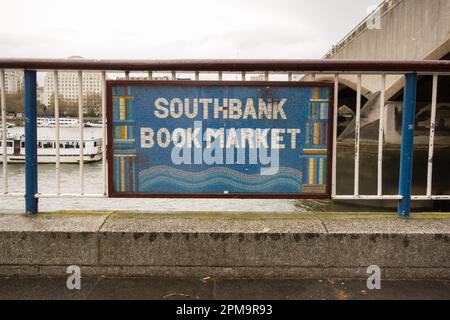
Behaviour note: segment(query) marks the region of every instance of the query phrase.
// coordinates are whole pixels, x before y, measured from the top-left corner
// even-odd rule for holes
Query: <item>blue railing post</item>
[[[36,71],[28,70],[24,70],[24,103],[25,125],[25,204],[27,213],[33,214],[38,212],[38,199],[34,197],[38,190],[37,151],[37,121],[36,98]]]
[[[416,98],[417,78],[417,73],[409,73],[405,75],[405,80],[403,104],[402,129],[401,149],[400,164],[399,193],[403,198],[399,201],[398,208],[398,214],[405,217],[408,217],[410,213],[411,191],[412,179],[413,155],[414,131]]]

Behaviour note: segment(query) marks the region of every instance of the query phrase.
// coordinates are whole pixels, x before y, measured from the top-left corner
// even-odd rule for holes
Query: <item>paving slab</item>
[[[339,233],[344,234],[450,234],[450,218],[446,217],[441,217],[429,218],[419,217],[407,219],[391,215],[387,216],[371,216],[370,218],[358,217],[341,217],[338,215],[334,216],[327,216],[321,218],[328,233],[333,234]]]
[[[107,278],[102,278],[94,289],[89,294],[88,299],[140,299],[163,300],[183,300],[214,299],[213,290],[214,283],[198,278]]]
[[[215,300],[231,299],[236,300],[267,300],[307,300],[316,299],[339,300],[405,299],[412,300],[450,300],[450,282],[433,280],[381,280],[381,290],[368,290],[365,280],[353,280],[333,278],[324,278],[315,280],[295,279],[217,279],[213,277],[202,278],[152,277],[125,278],[121,277],[82,277],[80,290],[71,290],[67,289],[65,277],[40,277],[36,278],[22,277],[0,277],[0,300],[7,299],[36,299],[43,300],[62,299],[79,300],[90,299],[94,300],[101,299],[194,300],[202,299]]]
[[[41,277],[37,278],[23,277],[0,277],[0,300],[31,300],[53,300],[57,299],[74,300],[72,299],[79,300],[86,299],[99,280],[98,278],[83,278],[81,283],[82,285],[80,290],[69,290],[66,283],[67,279],[66,277]]]
[[[107,218],[112,213],[104,212],[88,212],[84,213],[80,212],[60,212],[56,213],[42,213],[34,215],[24,214],[0,214],[0,232],[69,232],[73,233],[80,232],[97,232]]]
[[[98,260],[98,241],[97,232],[109,214],[105,213],[74,214],[64,213],[48,214],[30,215],[0,214],[0,265],[45,265],[96,264]]]
[[[101,232],[109,232],[148,233],[152,232],[165,233],[260,233],[325,233],[326,231],[319,217],[310,214],[300,215],[287,215],[248,213],[227,213],[223,214],[189,213],[172,213],[165,215],[158,213],[113,213],[101,227]]]

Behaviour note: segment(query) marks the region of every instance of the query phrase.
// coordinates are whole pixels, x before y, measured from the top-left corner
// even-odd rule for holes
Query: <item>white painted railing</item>
[[[332,163],[331,192],[332,199],[345,200],[354,200],[358,199],[371,200],[402,200],[402,195],[391,195],[383,194],[382,184],[383,180],[383,149],[385,129],[384,124],[384,114],[386,87],[386,77],[390,75],[401,75],[408,72],[399,70],[384,71],[381,63],[379,70],[359,71],[340,69],[315,70],[311,72],[312,67],[305,71],[299,70],[266,70],[262,72],[264,81],[268,81],[273,75],[286,81],[293,81],[295,76],[314,80],[320,74],[332,75],[334,83],[333,135],[332,154]],[[34,70],[45,72],[52,72],[54,79],[54,99],[56,124],[55,128],[56,146],[56,161],[55,168],[56,172],[55,193],[39,193],[34,196],[38,198],[59,197],[106,197],[108,188],[106,148],[107,144],[106,115],[106,82],[109,73],[117,75],[118,70],[94,70],[101,73],[101,91],[102,145],[102,169],[103,189],[94,194],[85,193],[85,171],[83,147],[84,140],[83,97],[83,71],[93,72],[93,67],[86,70],[75,70],[78,74],[78,101],[80,145],[79,168],[80,184],[78,193],[64,193],[61,188],[60,119],[59,88],[58,90],[59,70],[38,69]],[[360,143],[362,80],[367,75],[380,77],[379,131],[378,138],[377,161],[377,187],[376,195],[360,194]],[[356,101],[354,170],[354,187],[353,194],[342,194],[337,191],[336,174],[339,170],[336,159],[337,155],[337,126],[339,99],[339,89],[340,77],[344,75],[355,75],[357,80],[356,87]],[[444,67],[445,71],[422,71],[410,70],[420,75],[432,75],[432,94],[430,128],[428,153],[426,194],[410,196],[412,200],[450,200],[450,194],[432,194],[432,181],[434,146],[438,82],[439,76],[450,76],[450,68]],[[7,138],[5,74],[6,68],[0,70],[0,84],[2,120],[3,184],[3,189],[0,196],[7,197],[23,197],[25,193],[10,193],[8,183]],[[228,74],[240,74],[240,80],[246,81],[248,72],[254,73],[254,71],[240,70],[234,70],[228,71],[216,71],[217,77],[220,82]],[[192,70],[194,80],[200,80],[202,73],[211,75],[212,70]],[[152,81],[159,70],[144,71],[140,72],[147,72],[147,78]],[[169,71],[172,80],[176,80],[178,71],[162,69],[166,72]],[[130,79],[130,71],[137,72],[135,68],[131,70],[123,70],[126,79]],[[182,69],[185,74],[188,70]],[[24,69],[13,69],[20,71]]]

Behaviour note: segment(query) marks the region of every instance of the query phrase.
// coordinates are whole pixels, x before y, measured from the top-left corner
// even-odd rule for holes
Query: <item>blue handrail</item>
[[[37,141],[37,121],[36,98],[36,84],[37,82],[36,71],[28,70],[24,70],[24,102],[25,124],[25,204],[27,213],[34,214],[38,212],[38,200],[35,196],[38,191]]]
[[[405,75],[405,83],[403,103],[402,128],[401,153],[400,160],[399,192],[399,193],[403,198],[399,201],[398,208],[398,214],[402,216],[408,217],[410,213],[411,191],[412,179],[413,157],[414,129],[415,115],[417,80],[417,73],[409,73]]]

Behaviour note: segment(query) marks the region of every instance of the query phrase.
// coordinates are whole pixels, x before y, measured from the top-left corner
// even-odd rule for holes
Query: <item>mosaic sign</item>
[[[307,82],[278,82],[140,81],[126,80],[122,81],[108,81],[108,145],[109,195],[113,197],[234,197],[257,198],[330,198],[331,124],[332,88],[329,83]]]

